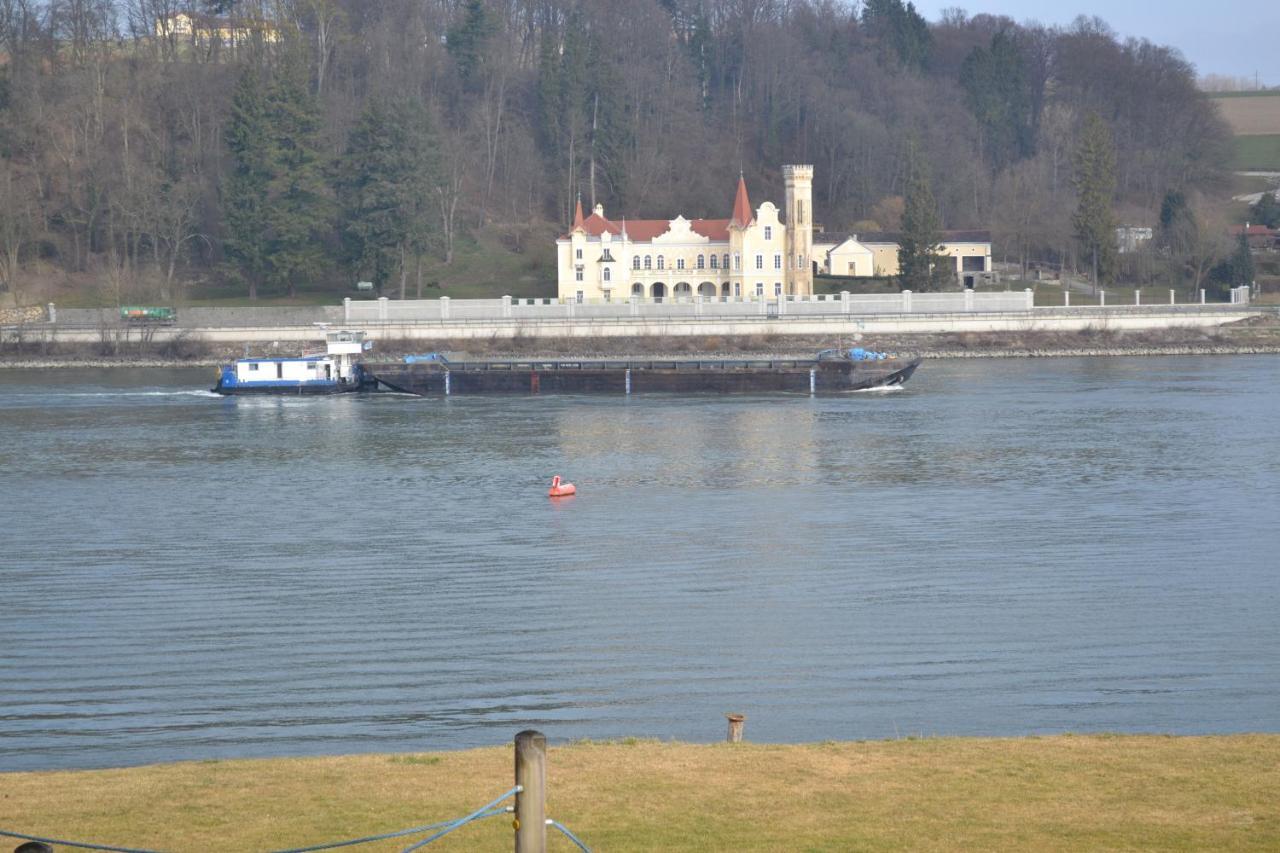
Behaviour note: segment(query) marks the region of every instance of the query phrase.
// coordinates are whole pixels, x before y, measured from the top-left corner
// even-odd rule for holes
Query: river
[[[520,728],[539,727],[554,740],[635,736],[702,741],[722,739],[727,711],[746,713],[746,738],[763,742],[1097,731],[1198,733],[1280,731],[1280,356],[949,361],[926,363],[904,391],[843,396],[410,398],[402,396],[224,399],[207,393],[213,370],[0,370],[0,770],[118,766],[187,759],[449,749],[505,742]],[[577,484],[577,497],[553,503],[545,494],[553,473]]]

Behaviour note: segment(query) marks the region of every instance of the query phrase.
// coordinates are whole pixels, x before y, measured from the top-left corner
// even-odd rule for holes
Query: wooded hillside
[[[944,228],[992,228],[1003,257],[1074,263],[1072,156],[1087,113],[1100,115],[1115,142],[1116,207],[1155,218],[1170,190],[1192,199],[1221,182],[1230,157],[1229,134],[1212,103],[1195,90],[1193,70],[1176,51],[1141,41],[1122,42],[1096,18],[1060,30],[956,12],[930,25],[900,0],[526,0],[207,0],[0,0],[0,277],[15,294],[62,273],[109,293],[171,298],[187,280],[234,282],[239,293],[279,294],[320,281],[346,287],[357,277],[412,290],[421,278],[421,259],[446,260],[463,234],[497,234],[512,251],[544,246],[567,223],[574,198],[603,203],[611,216],[725,216],[739,169],[745,172],[754,200],[781,199],[781,163],[814,163],[815,219],[832,231],[900,228],[909,141],[929,175]],[[198,23],[195,33],[177,33],[170,17],[184,10]],[[235,37],[211,38],[215,26],[233,26]]]

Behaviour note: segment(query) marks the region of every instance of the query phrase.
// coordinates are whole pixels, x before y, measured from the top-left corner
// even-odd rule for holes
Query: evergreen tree
[[[233,163],[221,191],[225,228],[224,251],[232,266],[234,275],[247,283],[249,299],[255,299],[268,271],[268,186],[271,176],[271,140],[262,80],[253,68],[247,68],[240,76],[235,89],[224,139]]]
[[[1091,278],[1095,291],[1101,281],[1111,281],[1116,255],[1115,222],[1113,208],[1116,184],[1115,170],[1116,154],[1111,133],[1103,119],[1091,111],[1085,118],[1080,140],[1073,159],[1074,184],[1079,200],[1072,222],[1076,237],[1091,261]]]
[[[312,278],[320,272],[324,262],[324,235],[329,222],[331,205],[318,148],[319,119],[317,105],[301,73],[285,70],[277,75],[268,91],[266,107],[270,139],[270,178],[266,220],[268,228],[268,280],[284,289],[292,298],[298,280]]]
[[[885,47],[891,48],[892,54],[902,66],[912,70],[922,71],[927,64],[932,38],[927,23],[910,1],[904,5],[901,0],[866,0],[861,17],[863,27]]]
[[[1015,161],[1034,155],[1034,133],[1031,102],[1027,88],[1025,62],[1013,38],[1003,30],[993,36],[990,48],[976,47],[964,61],[960,74],[960,82],[966,93],[966,102],[982,129],[984,151],[993,169],[999,171]]]
[[[470,87],[476,80],[483,58],[484,43],[493,34],[495,27],[486,10],[482,0],[467,0],[461,22],[455,27],[450,28],[446,37],[446,44],[448,52],[455,62],[464,85]]]
[[[434,170],[430,155],[434,148],[421,104],[407,100],[388,105],[379,99],[373,99],[353,129],[339,166],[336,184],[341,211],[341,226],[346,259],[355,272],[373,282],[380,293],[395,273],[400,272],[400,298],[404,298],[408,257],[424,251],[430,239],[428,213],[432,208],[428,202],[429,184]]]
[[[1250,207],[1250,221],[1254,224],[1260,224],[1270,228],[1280,228],[1280,201],[1275,194],[1280,191],[1272,192],[1262,192],[1259,201]]]
[[[926,292],[941,289],[948,281],[950,259],[938,254],[940,222],[937,206],[925,168],[917,154],[915,144],[910,144],[908,151],[908,174],[903,217],[903,231],[899,244],[899,281],[902,289],[917,292]]]
[[[1242,232],[1239,236],[1236,248],[1230,260],[1230,284],[1235,287],[1250,286],[1254,283],[1256,271],[1247,235]]]

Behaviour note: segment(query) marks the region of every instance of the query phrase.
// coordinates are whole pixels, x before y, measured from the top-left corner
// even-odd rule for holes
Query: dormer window
[[[772,230],[771,226],[764,226],[764,240],[772,240]]]
[[[612,256],[608,247],[605,247],[603,253],[600,258],[598,262],[603,263],[611,263],[616,261]]]

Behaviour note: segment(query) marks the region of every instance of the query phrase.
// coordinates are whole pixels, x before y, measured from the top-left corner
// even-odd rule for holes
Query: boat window
[[[256,363],[251,363],[247,366],[249,371],[256,371],[259,369],[259,365]]]
[[[283,362],[276,362],[277,374],[277,378],[283,378]]]

